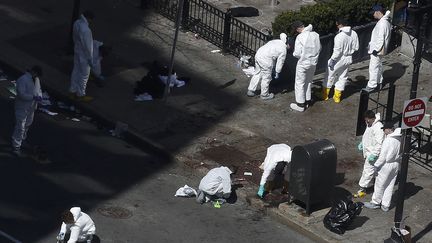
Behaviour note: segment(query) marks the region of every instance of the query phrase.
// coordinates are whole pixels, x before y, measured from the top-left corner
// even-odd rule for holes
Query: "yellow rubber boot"
[[[322,92],[321,96],[322,100],[326,101],[326,99],[327,101],[329,97],[328,96],[330,92],[330,88],[326,88],[324,87],[322,88]]]
[[[342,91],[335,89],[334,92],[333,98],[335,103],[340,103],[342,94]]]

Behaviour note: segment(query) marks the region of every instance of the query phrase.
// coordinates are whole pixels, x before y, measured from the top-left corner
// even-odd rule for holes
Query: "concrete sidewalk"
[[[116,122],[126,123],[135,139],[171,154],[181,163],[187,164],[201,172],[218,164],[237,163],[243,165],[243,171],[251,168],[263,160],[267,147],[274,143],[286,143],[292,146],[306,144],[321,138],[327,138],[335,144],[338,150],[338,172],[343,178],[339,187],[352,192],[356,190],[364,161],[355,149],[360,138],[355,137],[355,132],[359,89],[364,86],[368,75],[368,62],[354,64],[349,75],[353,80],[340,105],[330,101],[317,103],[304,113],[295,113],[289,109],[289,103],[294,100],[293,83],[285,74],[280,81],[273,81],[272,88],[276,94],[275,100],[267,101],[246,97],[245,93],[249,80],[236,65],[237,60],[233,57],[209,52],[217,48],[201,39],[196,39],[192,33],[180,33],[177,49],[175,67],[178,75],[192,77],[192,82],[184,87],[173,89],[166,103],[160,101],[134,102],[132,93],[135,82],[145,75],[151,62],[156,59],[167,64],[174,31],[172,22],[149,11],[141,11],[138,7],[140,1],[97,0],[83,3],[82,9],[90,8],[97,9],[95,23],[94,38],[114,47],[113,52],[105,61],[104,68],[107,78],[105,87],[99,88],[90,82],[87,93],[96,98],[92,103],[78,105],[111,126]],[[0,37],[0,59],[21,70],[34,64],[42,65],[44,69],[44,85],[57,94],[66,96],[73,57],[65,55],[64,48],[67,42],[72,6],[52,0],[41,1],[4,0],[0,6],[4,14],[0,15],[0,27],[3,33]],[[379,242],[389,236],[394,214],[394,207],[387,213],[365,209],[352,228],[342,236],[335,235],[324,228],[322,223],[323,211],[312,220],[300,216],[296,209],[281,203],[278,208],[269,208],[269,212],[315,237],[330,242]],[[411,226],[413,237],[419,242],[432,242],[429,198],[432,194],[431,172],[411,163],[408,178],[408,193],[405,204],[406,225]],[[385,78],[396,80],[397,90],[395,109],[401,111],[403,101],[408,97],[412,67],[409,60],[394,53],[386,57],[385,68]],[[423,65],[420,77],[418,97],[427,96],[431,93],[430,67]],[[254,173],[253,177],[240,195],[254,194],[260,174]],[[257,200],[250,200],[253,205],[261,205]],[[321,76],[317,75],[315,80],[320,80]],[[362,200],[369,200],[371,195]]]

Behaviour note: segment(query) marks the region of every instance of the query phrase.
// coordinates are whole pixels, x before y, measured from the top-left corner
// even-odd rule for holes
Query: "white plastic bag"
[[[179,188],[176,192],[175,196],[178,197],[195,197],[197,194],[196,190],[191,187],[187,186],[189,185],[184,185],[186,186]]]

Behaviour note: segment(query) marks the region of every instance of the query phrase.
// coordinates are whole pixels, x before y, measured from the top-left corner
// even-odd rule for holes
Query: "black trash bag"
[[[351,199],[341,199],[335,204],[325,216],[323,221],[326,228],[335,233],[340,234],[344,234],[347,228],[352,222],[355,217],[361,213],[363,205],[363,203],[359,202],[354,203]]]

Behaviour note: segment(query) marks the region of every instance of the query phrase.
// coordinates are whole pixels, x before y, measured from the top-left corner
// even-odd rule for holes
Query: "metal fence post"
[[[362,90],[360,93],[360,97],[357,122],[356,136],[364,135],[363,134],[366,128],[366,125],[364,121],[364,113],[368,110],[369,92]]]
[[[190,1],[188,0],[184,0],[182,13],[181,28],[184,31],[188,29],[189,15],[189,11]]]
[[[228,53],[230,48],[229,45],[230,40],[231,22],[232,16],[230,12],[226,12],[228,13],[225,13],[224,22],[223,41],[222,46],[224,47],[222,48],[224,53]]]
[[[397,87],[393,84],[390,84],[388,92],[387,103],[386,108],[385,121],[392,121],[393,115],[394,101],[395,91],[395,87]]]

